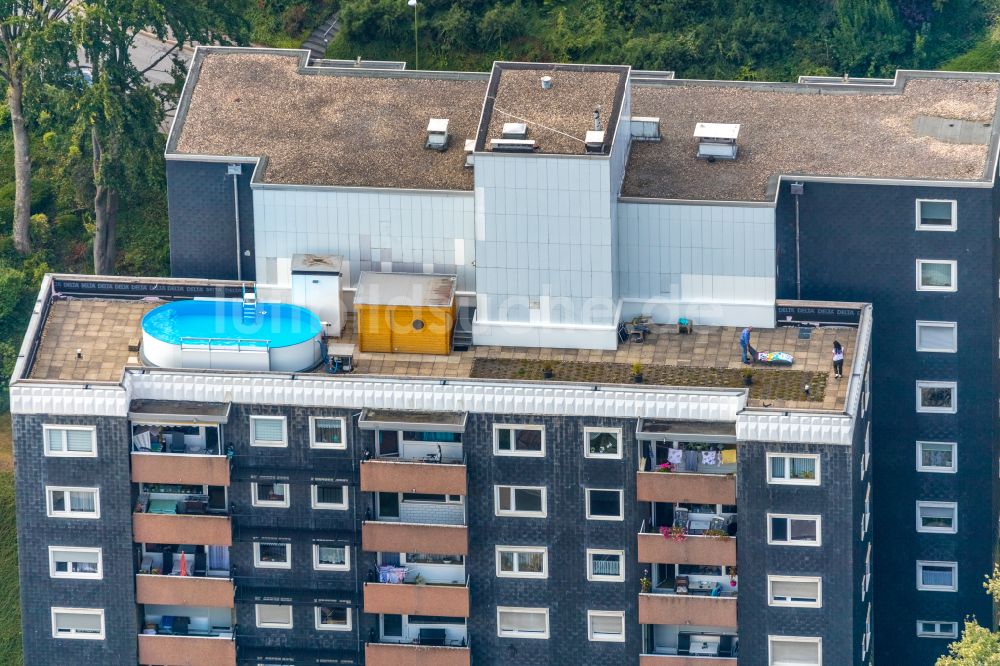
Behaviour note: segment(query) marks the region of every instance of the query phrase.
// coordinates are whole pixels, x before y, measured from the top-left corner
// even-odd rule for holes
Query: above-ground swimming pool
[[[246,370],[303,371],[316,366],[321,360],[321,323],[318,317],[304,307],[280,303],[259,303],[245,315],[243,303],[239,301],[186,300],[167,303],[148,312],[142,319],[143,340],[142,345],[142,358],[151,365],[176,368],[208,368]]]

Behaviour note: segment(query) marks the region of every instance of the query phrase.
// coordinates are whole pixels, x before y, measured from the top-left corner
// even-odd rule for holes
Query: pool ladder
[[[243,319],[244,323],[251,323],[255,321],[257,317],[257,299],[256,286],[254,285],[251,291],[247,291],[246,284],[243,285],[242,306]]]

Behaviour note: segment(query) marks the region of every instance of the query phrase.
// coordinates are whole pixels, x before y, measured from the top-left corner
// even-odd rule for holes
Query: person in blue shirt
[[[742,330],[739,340],[741,349],[741,359],[744,364],[751,364],[753,360],[752,356],[749,350],[750,346],[750,336],[753,328],[749,326]]]

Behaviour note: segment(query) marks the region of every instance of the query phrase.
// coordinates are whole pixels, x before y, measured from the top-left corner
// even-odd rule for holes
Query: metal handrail
[[[190,344],[189,346],[207,346],[210,352],[213,348],[213,343],[218,343],[217,347],[223,346],[227,347],[231,347],[235,346],[237,351],[242,351],[244,346],[253,347],[255,351],[262,347],[266,350],[269,349],[270,340],[264,339],[234,338],[214,337],[203,337],[188,336],[179,338],[182,350],[184,349],[185,342],[190,343],[194,341],[205,341],[205,343]],[[228,343],[224,345],[220,343]]]

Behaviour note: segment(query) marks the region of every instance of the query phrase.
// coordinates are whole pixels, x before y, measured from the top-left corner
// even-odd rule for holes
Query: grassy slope
[[[19,666],[21,662],[21,623],[19,609],[19,583],[17,563],[17,549],[15,519],[13,467],[11,443],[11,427],[10,414],[0,412],[0,663],[4,666]]]

